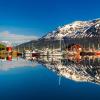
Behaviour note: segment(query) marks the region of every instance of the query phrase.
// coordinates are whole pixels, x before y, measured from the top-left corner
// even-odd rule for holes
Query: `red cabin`
[[[69,51],[70,51],[70,50],[78,52],[82,50],[82,47],[78,44],[73,44],[71,45],[70,45],[69,49],[68,47]]]
[[[9,52],[12,52],[12,47],[7,47],[7,51]]]

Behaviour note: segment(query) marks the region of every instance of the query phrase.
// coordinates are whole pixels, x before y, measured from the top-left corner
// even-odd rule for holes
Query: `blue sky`
[[[69,23],[73,21],[80,20],[88,20],[98,18],[100,17],[100,0],[0,0],[0,34],[7,32],[10,34],[23,35],[31,36],[35,36],[39,37],[46,34],[48,32],[53,30],[57,27]]]

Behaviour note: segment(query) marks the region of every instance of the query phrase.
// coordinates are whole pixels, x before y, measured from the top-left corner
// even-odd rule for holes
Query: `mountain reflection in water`
[[[30,57],[22,58],[23,57],[13,58],[11,61],[5,60],[0,59],[0,70],[6,71],[9,70],[13,68],[23,67],[27,66],[34,67],[38,65],[36,64],[40,64],[45,67],[54,72],[58,75],[62,77],[66,77],[64,78],[70,79],[74,81],[83,82],[94,82],[92,83],[100,84],[100,59],[99,57],[91,56],[86,56],[84,57],[80,56],[76,57],[72,56],[65,57],[59,56],[41,56],[38,58],[33,57],[33,58]]]
[[[35,60],[33,60],[33,61],[37,61],[39,64],[43,64],[42,65],[50,70],[52,70],[52,71],[57,73],[57,75],[65,77],[65,78],[80,82],[92,82],[98,84],[100,84],[100,59],[99,57],[91,56],[85,56],[81,57],[83,56],[76,57],[72,56],[68,57],[54,56],[49,57],[45,56],[41,56],[41,57]],[[32,62],[32,58],[31,60]]]

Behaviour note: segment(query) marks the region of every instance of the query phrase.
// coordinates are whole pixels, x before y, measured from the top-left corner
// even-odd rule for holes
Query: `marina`
[[[0,0],[0,100],[100,100],[100,12],[100,0]]]

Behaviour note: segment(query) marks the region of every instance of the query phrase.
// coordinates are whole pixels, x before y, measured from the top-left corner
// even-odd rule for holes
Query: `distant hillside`
[[[0,50],[2,50],[6,48],[6,46],[0,43]]]
[[[75,43],[77,44],[77,43],[82,45],[86,45],[84,46],[87,47],[95,45],[97,49],[98,44],[100,44],[100,19],[94,19],[96,20],[84,21],[76,21],[70,24],[65,25],[61,27],[55,28],[57,29],[53,31],[48,33],[39,39],[35,41],[34,40],[20,45],[16,47],[24,47],[28,48],[26,47],[30,48],[28,47],[32,48],[35,47],[33,48],[38,48],[40,49],[45,47],[46,48],[57,48],[61,47],[59,46],[60,44],[60,40],[62,43],[62,47],[65,48],[66,48],[67,45]]]

